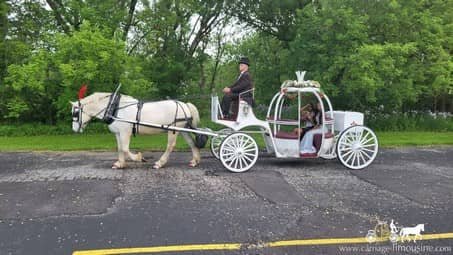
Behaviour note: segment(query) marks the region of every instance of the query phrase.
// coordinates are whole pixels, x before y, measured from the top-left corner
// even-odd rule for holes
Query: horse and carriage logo
[[[387,224],[387,221],[383,221],[376,219],[377,222],[373,230],[369,230],[366,236],[366,240],[370,243],[375,243],[378,239],[384,240],[389,239],[392,243],[396,243],[399,241],[403,242],[408,241],[412,241],[416,242],[416,240],[421,240],[422,238],[421,232],[424,231],[424,224],[419,224],[413,227],[400,227],[396,225],[393,219],[391,220],[390,224]]]

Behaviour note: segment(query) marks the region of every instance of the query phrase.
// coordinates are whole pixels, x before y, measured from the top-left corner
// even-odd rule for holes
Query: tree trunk
[[[70,26],[69,27],[70,22],[67,22],[64,16],[65,15],[60,12],[60,8],[59,3],[56,2],[52,0],[46,0],[46,1],[52,10],[55,16],[57,22],[61,27],[66,34],[70,34],[71,33]]]
[[[128,15],[127,18],[126,23],[124,27],[123,34],[122,38],[124,42],[126,42],[128,33],[132,24],[135,10],[137,2],[137,0],[131,0],[129,7]]]
[[[446,112],[446,96],[448,95],[444,94],[442,96],[441,94],[440,101],[440,112]]]
[[[434,96],[433,99],[433,113],[436,113],[437,111],[437,96]]]
[[[449,111],[451,113],[453,113],[453,95],[449,95],[450,100],[450,104]]]
[[[200,79],[199,86],[200,92],[204,92],[203,91],[206,86],[206,79],[205,72],[204,68],[205,68],[203,63],[201,61],[200,66],[200,74],[201,78]]]

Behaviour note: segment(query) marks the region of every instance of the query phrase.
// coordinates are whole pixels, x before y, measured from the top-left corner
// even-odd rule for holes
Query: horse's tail
[[[192,119],[192,123],[191,124],[193,128],[196,128],[198,125],[200,121],[200,118],[199,113],[196,107],[191,103],[187,103],[187,105],[191,114]]]

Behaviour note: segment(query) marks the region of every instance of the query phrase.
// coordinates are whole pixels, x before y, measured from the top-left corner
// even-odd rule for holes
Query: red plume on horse
[[[87,91],[87,85],[85,84],[84,83],[80,89],[79,88],[78,99],[80,100],[84,98]]]

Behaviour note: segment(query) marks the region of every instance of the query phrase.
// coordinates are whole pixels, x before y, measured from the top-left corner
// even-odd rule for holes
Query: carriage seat
[[[239,111],[239,100],[233,100],[231,103],[230,107],[230,111],[231,113],[229,117],[219,118],[220,120],[235,121],[237,120],[237,116]]]
[[[297,139],[295,140],[299,139],[299,135],[295,132],[278,131],[275,135],[276,138],[285,139]]]
[[[322,134],[314,134],[313,139],[313,144],[316,149],[316,151],[319,151],[321,147],[322,139]],[[330,132],[324,134],[326,139],[335,137],[334,136],[334,134]]]
[[[298,122],[298,120],[294,119],[276,118],[278,119],[275,119],[276,121],[289,122]],[[267,117],[267,120],[272,120],[270,121],[274,120],[274,117],[272,114],[271,116]]]

